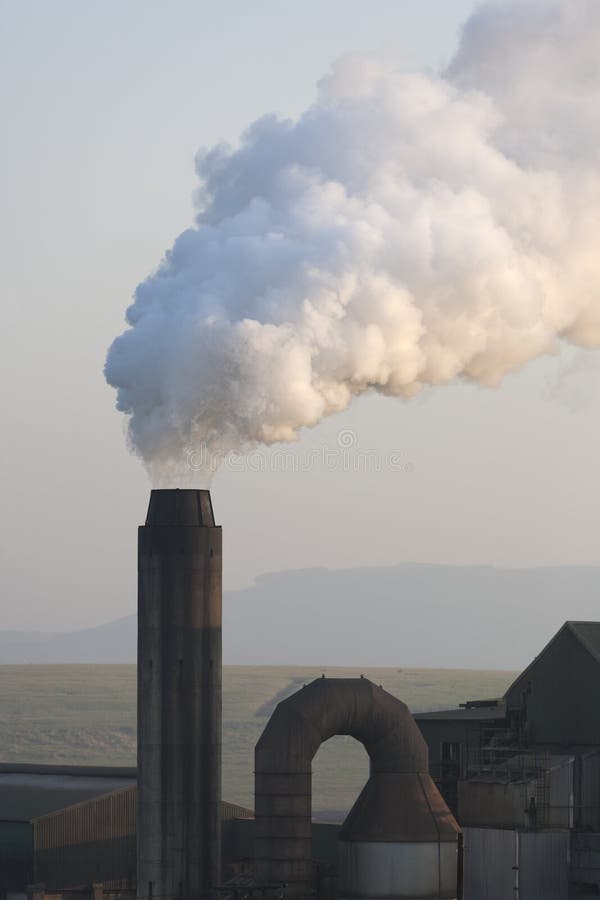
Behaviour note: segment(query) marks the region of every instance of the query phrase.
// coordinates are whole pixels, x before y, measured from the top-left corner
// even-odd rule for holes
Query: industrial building
[[[1,764],[0,769],[0,897],[13,892],[23,892],[28,884],[32,884],[35,879],[34,848],[34,824],[35,820],[57,810],[87,801],[99,796],[132,788],[136,780],[135,768]]]
[[[256,812],[231,803],[221,802],[221,894],[264,897],[267,887],[291,896],[317,895],[328,900],[345,895],[345,886],[351,896],[372,895],[374,882],[383,877],[382,890],[388,889],[390,877],[416,890],[414,897],[456,898],[459,829],[427,772],[427,747],[405,705],[366,679],[319,679],[278,705],[256,748]],[[137,793],[134,770],[91,770],[74,768],[38,773],[28,766],[27,779],[12,771],[13,811],[21,809],[20,834],[20,865],[2,885],[4,895],[13,898],[27,889],[32,898],[58,897],[115,900],[137,896]],[[338,733],[350,733],[365,744],[371,757],[371,776],[344,825],[312,822],[310,763],[321,742]],[[31,803],[31,778],[48,793],[45,803]],[[365,884],[356,882],[362,871]],[[0,802],[9,795],[6,786]]]
[[[255,749],[255,813],[221,802],[221,639],[222,575],[221,530],[215,523],[210,492],[194,490],[153,490],[146,519],[138,534],[138,763],[135,783],[116,785],[104,793],[96,783],[83,794],[29,812],[30,818],[13,824],[22,828],[18,865],[2,886],[5,894],[26,889],[34,900],[65,895],[120,897],[135,893],[139,900],[200,900],[224,891],[227,896],[365,897],[390,896],[455,900],[459,894],[460,829],[429,774],[427,746],[406,705],[366,679],[318,679],[278,705]],[[311,762],[322,742],[337,734],[351,735],[363,743],[371,759],[371,776],[342,828],[312,823]]]
[[[121,768],[3,765],[0,770],[0,897],[20,895],[30,886],[42,884],[47,893],[78,890],[90,893],[93,884],[101,884],[105,893],[136,894],[136,817],[137,805],[136,770]],[[238,805],[223,802],[221,807],[224,872],[234,875],[252,855],[252,831],[247,828],[254,812]]]
[[[323,900],[459,900],[563,900],[600,895],[600,722],[595,714],[600,671],[600,623],[568,622],[501,698],[467,701],[460,709],[412,715],[402,702],[365,678],[318,678],[278,704],[255,748],[255,810],[250,810],[221,800],[221,537],[208,491],[152,491],[146,522],[138,531],[138,769],[0,767],[0,900],[27,892],[32,900],[103,900],[203,900],[208,897],[245,898],[319,897]],[[363,744],[370,758],[370,777],[342,826],[312,821],[312,760],[322,743],[335,735],[350,735]]]
[[[415,716],[429,747],[431,773],[464,830],[464,897],[468,900],[484,897],[494,900],[511,895],[548,900],[600,896],[600,718],[597,713],[600,689],[600,622],[567,622],[509,688],[503,698],[468,702],[460,709]]]

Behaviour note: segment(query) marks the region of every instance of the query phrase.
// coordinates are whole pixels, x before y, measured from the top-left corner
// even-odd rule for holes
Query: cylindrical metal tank
[[[343,900],[438,900],[454,900],[457,896],[458,866],[458,839],[460,830],[429,775],[424,773],[376,773],[371,776],[343,825],[339,840],[339,897]]]
[[[220,880],[221,717],[221,607],[222,549],[221,528],[215,526],[210,492],[195,490],[152,490],[146,524],[139,529],[138,568],[138,897],[142,900],[197,900],[208,895]]]

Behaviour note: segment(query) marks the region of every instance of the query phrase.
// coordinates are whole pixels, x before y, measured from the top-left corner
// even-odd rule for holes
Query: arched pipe
[[[264,883],[286,883],[302,892],[312,881],[312,857],[311,834],[312,807],[311,788],[312,760],[322,743],[335,735],[350,735],[363,744],[370,758],[371,774],[428,774],[428,753],[427,746],[407,706],[395,697],[365,678],[339,679],[321,678],[308,685],[278,705],[256,746],[255,756],[255,858],[257,879]]]

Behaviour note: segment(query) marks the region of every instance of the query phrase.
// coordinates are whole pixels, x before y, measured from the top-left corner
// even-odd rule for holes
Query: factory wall
[[[459,820],[463,826],[479,827],[568,829],[574,826],[574,796],[573,789],[574,757],[564,757],[561,761],[546,768],[539,768],[534,776],[518,779],[508,766],[502,776],[495,777],[491,775],[460,782],[458,792],[459,800],[458,804]],[[526,766],[530,758],[526,753],[514,758]],[[537,762],[537,757],[531,757],[532,763]]]
[[[34,839],[35,881],[44,884],[50,890],[100,882],[117,887],[135,886],[136,873],[136,788],[127,788],[68,808],[33,821]]]
[[[504,783],[480,781],[469,781],[459,783],[458,817],[463,827],[512,828],[526,828],[530,825],[527,813],[530,797],[535,795],[535,782]]]
[[[542,804],[540,820],[539,824],[543,827],[549,828],[568,829],[574,827],[574,782],[575,760],[571,756],[565,762],[550,769],[545,776],[547,787],[547,800],[548,804],[546,815]],[[542,796],[544,791],[542,786]]]
[[[573,832],[571,838],[571,865],[569,878],[572,888],[576,891],[581,891],[581,896],[585,896],[586,891],[593,896],[598,896],[600,892],[600,833],[579,833]]]
[[[135,792],[131,798],[113,798],[113,810],[120,810],[123,817],[114,831],[119,831],[121,836],[106,837],[109,821],[105,803],[95,801],[62,811],[36,823],[36,874],[33,878],[33,837],[30,833],[29,859],[31,867],[27,875],[8,886],[12,889],[23,889],[28,882],[43,883],[49,891],[71,890],[76,886],[90,886],[94,881],[115,889],[134,888],[136,879]],[[222,838],[224,877],[229,878],[249,870],[253,862],[254,820],[249,810],[234,804],[222,803]],[[337,864],[337,841],[341,825],[326,823],[312,823],[313,856],[320,871],[334,874]],[[77,829],[85,836],[86,840],[79,840]]]
[[[16,821],[0,821],[0,897],[4,892],[22,889],[25,884],[32,879],[33,871],[33,833],[32,826],[28,823]]]
[[[515,868],[517,857],[517,850],[515,842],[515,832],[507,830],[467,828],[463,828],[464,853],[463,862],[463,900],[501,900],[516,896],[515,888],[516,884]]]
[[[600,832],[600,750],[595,750],[583,755],[578,759],[576,766],[575,787],[577,794],[575,813],[575,823],[576,827],[589,832]]]
[[[125,889],[136,887],[136,787],[131,787],[56,812],[33,821],[34,881],[45,885],[48,890],[60,890],[100,882],[108,887]],[[222,803],[224,849],[224,860],[231,869],[232,861],[252,857],[252,838],[247,828],[237,828],[236,823],[253,815],[251,811],[235,804]]]
[[[444,799],[454,814],[458,813],[458,782],[468,776],[468,771],[479,763],[482,745],[489,743],[491,734],[505,726],[504,706],[487,710],[485,715],[465,709],[451,710],[441,713],[425,713],[416,715],[415,720],[427,744],[429,753],[429,771]]]
[[[567,623],[544,650],[511,686],[506,695],[507,709],[517,711],[525,707],[524,736],[529,744],[541,744],[600,745],[600,718],[594,713],[600,706],[600,664],[593,654],[586,649]]]
[[[521,897],[533,900],[564,900],[568,892],[568,875],[570,840],[570,833],[566,832],[522,832],[518,834],[519,850],[518,862],[519,868],[519,893]]]
[[[222,824],[222,838],[224,873],[224,880],[246,870],[254,862],[254,845],[255,823],[254,818],[236,818],[228,819],[224,816]],[[311,830],[312,834],[312,856],[317,868],[317,879],[321,873],[336,874],[338,859],[338,839],[342,824],[321,822],[313,822]]]
[[[7,891],[23,890],[25,884],[34,882],[33,839],[33,828],[31,820],[100,795],[135,784],[135,769],[115,767],[70,766],[17,764],[0,764],[0,896]]]
[[[463,900],[505,900],[512,897],[521,897],[527,900],[565,900],[568,894],[570,842],[569,831],[537,832],[527,832],[516,830],[484,828],[464,828],[464,841]]]
[[[465,778],[471,748],[478,748],[480,743],[481,723],[476,721],[431,720],[417,714],[415,720],[427,744],[429,752],[429,770],[436,783],[443,782],[444,768],[448,768],[443,759],[443,745],[451,743],[459,745],[460,751],[457,769],[458,778]]]

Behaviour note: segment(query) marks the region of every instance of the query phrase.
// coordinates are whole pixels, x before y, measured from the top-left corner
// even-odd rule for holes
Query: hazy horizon
[[[247,123],[270,110],[292,118],[314,100],[316,84],[345,51],[391,50],[415,68],[434,73],[453,56],[461,24],[477,4],[472,0],[454,2],[375,0],[369,7],[337,1],[291,5],[262,0],[249,6],[181,0],[174,9],[158,2],[83,6],[73,1],[11,3],[4,0],[1,65],[6,137],[0,149],[5,202],[2,221],[4,344],[3,514],[0,527],[1,630],[79,629],[114,620],[135,608],[137,526],[144,521],[150,486],[140,462],[127,451],[121,418],[101,373],[107,347],[123,326],[123,314],[135,289],[193,217],[194,153],[223,139],[235,143]],[[517,567],[600,565],[600,509],[596,488],[600,450],[600,358],[592,352],[565,347],[509,377],[495,391],[460,384],[429,391],[409,402],[366,396],[285,448],[275,447],[219,471],[211,487],[217,520],[224,528],[224,581],[228,591],[248,587],[262,573],[417,563]]]
[[[225,592],[223,599],[223,661],[228,665],[384,666],[408,668],[516,671],[527,666],[567,620],[597,621],[597,585],[600,578],[600,567],[550,567],[534,569],[503,569],[484,566],[468,567],[415,564],[383,568],[370,567],[335,570],[324,567],[266,574],[245,589]],[[82,631],[73,629],[51,634],[0,631],[0,664],[135,663],[137,645],[137,615],[130,609],[128,615]]]

